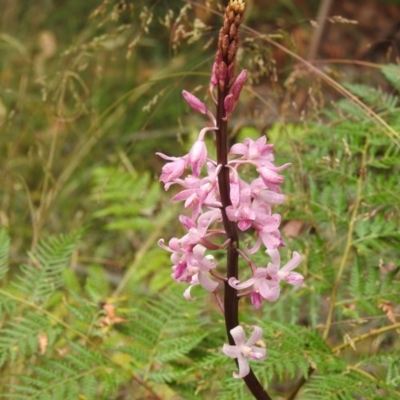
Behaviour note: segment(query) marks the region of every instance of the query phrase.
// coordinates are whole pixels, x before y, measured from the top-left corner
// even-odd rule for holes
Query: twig
[[[306,378],[306,376],[302,376],[298,382],[295,387],[290,394],[286,399],[287,400],[294,400],[300,390],[307,381],[311,375],[312,375],[315,370],[314,368],[310,367],[308,371],[308,374]]]
[[[345,249],[340,263],[339,268],[330,298],[330,306],[327,317],[323,334],[323,338],[325,341],[328,337],[331,325],[334,310],[336,306],[336,300],[337,294],[349,255],[353,245],[353,235],[358,214],[359,207],[362,199],[362,191],[365,177],[364,173],[360,172],[357,184],[357,192],[352,214],[348,229],[347,238]],[[368,143],[367,139],[362,153],[361,170],[362,172],[366,166]]]
[[[367,333],[358,336],[351,339],[340,345],[333,348],[331,352],[336,353],[354,344],[374,336],[400,328],[400,323],[397,323],[392,325],[383,327],[378,329],[373,329]]]
[[[333,0],[323,0],[320,5],[317,18],[317,26],[312,37],[310,45],[307,56],[307,60],[311,60],[315,59],[326,23],[326,19],[330,9]]]

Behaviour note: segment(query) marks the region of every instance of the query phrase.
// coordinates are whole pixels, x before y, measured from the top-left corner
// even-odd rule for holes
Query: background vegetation
[[[0,39],[0,141],[1,145],[0,230],[0,397],[27,399],[190,399],[194,398],[249,399],[241,381],[232,379],[233,362],[222,355],[221,346],[225,339],[223,324],[213,299],[195,290],[196,302],[187,303],[182,296],[183,288],[170,281],[170,257],[155,244],[160,237],[180,236],[175,219],[180,212],[157,182],[163,162],[154,153],[185,154],[202,123],[183,103],[180,92],[186,89],[205,99],[223,5],[213,1],[190,5],[182,2],[41,0],[33,2],[2,0]],[[242,321],[263,326],[268,355],[265,363],[255,365],[256,371],[275,399],[400,399],[399,303],[400,283],[400,247],[399,222],[400,72],[396,22],[400,7],[399,1],[366,2],[361,13],[356,1],[336,1],[329,15],[341,15],[328,21],[315,55],[308,52],[317,28],[310,23],[318,13],[319,1],[275,1],[267,6],[261,0],[248,3],[239,66],[249,70],[250,79],[232,123],[232,139],[265,135],[275,146],[278,163],[293,162],[286,175],[287,202],[277,210],[283,215],[288,255],[295,249],[305,256],[301,268],[306,279],[302,289],[287,287],[279,302],[265,305],[257,314],[244,301]],[[376,30],[372,32],[368,14],[374,16]],[[295,55],[310,59],[316,67],[301,61]],[[394,28],[378,32],[380,25]]]

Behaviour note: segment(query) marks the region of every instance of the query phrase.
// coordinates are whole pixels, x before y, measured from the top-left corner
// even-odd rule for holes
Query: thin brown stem
[[[316,57],[318,49],[326,23],[329,11],[332,4],[332,0],[323,0],[320,5],[317,18],[317,26],[313,35],[308,52],[307,56],[307,60],[312,60]]]
[[[353,338],[349,340],[344,343],[333,348],[332,351],[333,353],[337,353],[346,348],[350,346],[354,346],[357,343],[378,335],[384,333],[394,330],[399,329],[400,327],[400,323],[396,323],[396,324],[391,325],[380,328],[374,329],[366,333]]]
[[[310,367],[308,371],[308,374],[306,378],[306,376],[302,376],[292,391],[286,399],[287,400],[294,400],[300,390],[307,381],[311,375],[312,375],[315,370],[314,368]]]
[[[227,168],[228,146],[227,121],[224,119],[225,113],[223,100],[227,93],[218,90],[217,121],[218,128],[217,135],[217,163],[223,166],[218,177],[219,188],[222,206],[221,210],[223,222],[227,237],[230,241],[227,248],[227,279],[233,277],[238,279],[238,254],[236,250],[239,243],[238,233],[235,224],[228,219],[225,210],[227,206],[231,205],[230,194],[229,169]],[[230,344],[235,345],[229,331],[239,324],[238,315],[238,298],[235,289],[230,286],[226,280],[225,285],[224,307],[225,311],[225,322]]]

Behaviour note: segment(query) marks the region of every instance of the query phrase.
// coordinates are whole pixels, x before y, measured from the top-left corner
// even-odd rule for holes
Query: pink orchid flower
[[[266,349],[253,345],[261,339],[263,331],[260,327],[253,326],[253,332],[249,339],[246,342],[246,337],[243,329],[240,325],[230,330],[231,335],[235,343],[235,345],[224,344],[222,350],[224,354],[231,358],[236,358],[238,361],[239,373],[235,372],[232,374],[236,378],[243,378],[250,372],[250,368],[248,360],[249,358],[253,360],[264,360],[266,356]]]

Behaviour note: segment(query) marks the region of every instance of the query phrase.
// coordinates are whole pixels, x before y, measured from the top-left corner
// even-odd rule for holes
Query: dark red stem
[[[223,91],[218,90],[217,123],[216,139],[217,151],[217,163],[223,166],[218,176],[219,189],[222,206],[221,210],[224,226],[227,236],[230,240],[227,250],[227,280],[231,277],[238,279],[238,254],[236,250],[239,245],[238,231],[235,223],[228,220],[225,210],[227,206],[231,205],[230,194],[229,169],[226,167],[228,159],[228,139],[227,122],[225,119],[224,99],[228,93],[228,89]],[[225,323],[229,344],[235,345],[234,341],[229,331],[239,325],[238,311],[239,307],[239,300],[236,290],[229,285],[225,280],[224,304],[225,316]],[[251,369],[249,374],[243,378],[249,390],[257,400],[273,400],[264,389]]]

